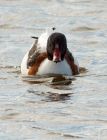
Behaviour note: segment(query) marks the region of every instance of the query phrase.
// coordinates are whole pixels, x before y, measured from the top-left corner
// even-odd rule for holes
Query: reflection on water
[[[60,94],[54,93],[49,93],[48,99],[51,101],[65,101],[70,99],[70,95],[71,93]]]
[[[30,93],[40,96],[44,97],[46,99],[42,99],[42,101],[50,102],[55,101],[64,101],[70,99],[70,95],[73,93],[70,92],[70,88],[72,88],[68,86],[71,85],[73,79],[74,81],[74,78],[72,77],[65,76],[57,74],[47,74],[49,75],[35,76],[22,76],[23,81],[27,82],[31,84],[42,84],[46,85],[54,90],[50,91],[45,91],[47,92],[41,91],[43,92],[36,91],[32,89],[29,89],[27,90],[29,94]],[[66,93],[62,93],[62,89],[64,91],[65,89]],[[57,92],[58,89],[61,92]],[[55,91],[56,88],[56,93]]]
[[[56,101],[62,101],[69,100],[71,95],[71,93],[66,93],[62,94],[51,92],[46,92],[38,93],[30,89],[29,88],[28,93],[36,94],[36,95],[44,97],[46,99],[42,99],[42,101],[44,101],[48,102],[49,100],[49,102]]]
[[[103,140],[107,139],[107,74],[107,9],[107,1],[103,0],[100,1],[96,0],[54,0],[43,0],[19,0],[0,0],[0,139],[5,140],[23,140],[27,139],[34,140],[54,140]],[[34,41],[30,36],[38,36],[43,32],[45,28],[54,26],[57,28],[67,36],[69,50],[70,49],[77,58],[80,66],[82,66],[80,74],[74,77],[45,75],[44,76],[28,77],[22,77],[20,73],[20,64],[24,55]]]
[[[74,78],[61,75],[57,74],[52,74],[50,75],[49,73],[48,75],[36,76],[22,76],[22,80],[33,84],[43,83],[48,84],[49,83],[51,85],[67,85],[71,84],[71,83]]]

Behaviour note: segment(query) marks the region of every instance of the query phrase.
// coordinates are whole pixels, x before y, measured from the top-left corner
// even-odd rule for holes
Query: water
[[[0,0],[0,140],[72,140],[107,140],[107,1],[105,0],[34,0]],[[71,82],[66,81],[66,82],[52,84],[52,78],[48,77],[35,78],[29,77],[22,79],[20,72],[20,64],[23,57],[26,52],[31,46],[34,40],[29,37],[36,35],[38,36],[48,27],[52,27],[54,26],[64,33],[67,37],[69,47],[78,59],[80,66],[84,67],[88,70],[79,75],[71,78]],[[69,80],[69,78],[65,80]]]

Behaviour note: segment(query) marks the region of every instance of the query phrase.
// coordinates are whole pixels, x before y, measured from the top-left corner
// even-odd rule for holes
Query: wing
[[[66,60],[70,66],[70,67],[72,71],[73,75],[79,74],[78,66],[75,64],[74,58],[71,52],[67,49],[66,55],[65,56]]]
[[[69,59],[69,60],[74,62],[74,58],[71,52],[70,52],[68,48],[67,47],[67,51],[66,54]]]
[[[36,59],[39,55],[40,53],[38,48],[37,50],[37,46],[38,40],[37,37],[32,47],[29,52],[28,57],[27,64],[27,68],[28,68],[33,65],[34,65]]]

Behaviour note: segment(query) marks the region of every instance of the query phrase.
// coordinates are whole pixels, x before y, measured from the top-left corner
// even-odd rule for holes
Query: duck
[[[38,37],[31,37],[35,39],[35,41],[32,46],[27,52],[22,60],[21,65],[21,71],[22,75],[39,75],[54,74],[58,74],[70,76],[79,74],[79,65],[77,61],[73,55],[71,51],[69,51],[67,44],[67,40],[65,35],[63,33],[56,31],[56,28],[54,27],[50,29],[52,30],[47,30]]]

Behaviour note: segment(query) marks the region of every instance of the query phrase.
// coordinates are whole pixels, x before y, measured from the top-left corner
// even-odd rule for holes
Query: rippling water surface
[[[0,0],[0,140],[72,140],[107,140],[107,1],[105,0]],[[65,77],[60,83],[53,81],[53,77],[21,77],[20,70],[20,64],[24,55],[31,45],[34,40],[29,37],[34,35],[38,36],[48,27],[52,27],[54,26],[64,33],[67,37],[69,49],[74,53],[78,60],[80,65],[81,66],[86,68],[88,72],[83,72],[79,75],[74,77]]]

